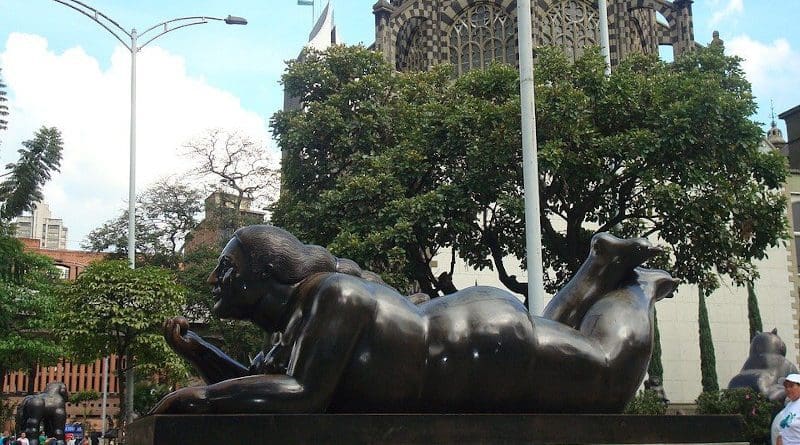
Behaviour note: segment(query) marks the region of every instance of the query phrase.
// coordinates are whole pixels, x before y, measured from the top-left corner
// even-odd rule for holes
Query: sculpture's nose
[[[207,279],[207,283],[211,286],[213,286],[217,285],[218,281],[217,276],[217,269],[215,268],[210,274]]]

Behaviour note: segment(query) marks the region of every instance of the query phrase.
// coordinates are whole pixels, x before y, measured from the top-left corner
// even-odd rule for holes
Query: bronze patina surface
[[[643,239],[622,240],[605,233],[595,236],[589,257],[564,290],[556,295],[542,317],[532,317],[514,295],[493,287],[475,286],[417,305],[351,261],[335,258],[322,247],[305,245],[283,229],[264,225],[240,228],[222,252],[218,265],[208,280],[217,299],[213,313],[219,317],[250,320],[267,332],[282,331],[281,343],[259,354],[249,367],[236,362],[191,331],[186,320],[178,316],[165,322],[165,337],[172,348],[196,367],[208,385],[184,388],[167,395],[152,413],[400,413],[620,413],[641,384],[652,349],[654,302],[671,295],[678,283],[667,272],[637,267],[659,250]]]

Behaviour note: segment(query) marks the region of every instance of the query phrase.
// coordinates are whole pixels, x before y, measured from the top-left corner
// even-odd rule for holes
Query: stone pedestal
[[[227,444],[449,444],[586,444],[746,443],[743,437],[743,422],[740,416],[629,416],[625,415],[521,414],[300,414],[296,415],[161,415],[144,417],[130,424],[126,443],[130,445]]]

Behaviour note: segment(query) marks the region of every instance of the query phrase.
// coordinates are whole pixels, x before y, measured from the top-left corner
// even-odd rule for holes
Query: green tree
[[[234,229],[250,223],[240,210],[251,205],[262,206],[274,200],[278,189],[278,171],[270,150],[248,136],[238,132],[218,129],[210,129],[204,134],[184,144],[183,155],[199,164],[191,173],[195,177],[204,180],[212,179],[221,183],[226,194],[221,195],[222,200],[213,214],[218,220],[210,222],[217,226],[229,225]],[[263,219],[255,222],[261,223]]]
[[[62,322],[60,332],[65,343],[79,361],[91,361],[109,354],[115,354],[118,360],[117,371],[121,384],[120,421],[127,421],[132,408],[124,404],[126,391],[133,390],[129,384],[134,366],[145,376],[158,372],[180,376],[186,372],[184,366],[170,350],[163,339],[161,327],[165,319],[180,313],[185,301],[184,291],[170,271],[152,266],[130,269],[124,259],[92,263],[75,281],[66,284],[60,293]],[[81,323],[67,322],[80,319]]]
[[[37,374],[37,365],[53,365],[62,351],[56,339],[50,336],[50,330],[55,324],[55,310],[54,287],[58,280],[50,259],[39,255],[24,252],[22,242],[12,237],[10,219],[31,208],[34,203],[42,198],[41,187],[50,179],[52,171],[58,171],[61,158],[62,144],[59,131],[55,128],[42,127],[34,136],[33,140],[25,141],[17,162],[8,164],[0,182],[0,332],[4,332],[0,339],[0,380],[10,371],[24,369],[28,371],[28,391],[32,390]],[[5,116],[4,91],[0,91],[0,117]],[[1,125],[5,129],[5,120]]]
[[[0,332],[4,332],[0,339],[0,380],[10,371],[21,370],[28,371],[28,390],[32,391],[38,365],[47,366],[55,364],[64,351],[57,339],[51,335],[51,329],[56,326],[57,308],[54,289],[58,280],[57,273],[52,265],[52,260],[43,256],[24,252],[22,244],[19,240],[3,232],[0,236],[0,303]]]
[[[24,141],[22,144],[24,148],[18,150],[19,158],[17,162],[6,165],[6,172],[0,176],[0,206],[0,219],[7,220],[19,215],[25,211],[31,210],[33,203],[43,199],[41,188],[51,177],[51,173],[59,170],[63,147],[60,131],[54,127],[42,127],[35,134],[33,140]]]
[[[763,331],[763,327],[759,309],[757,297],[755,293],[754,283],[752,281],[748,281],[746,285],[748,296],[747,300],[748,304],[749,337],[751,341],[755,336]]]
[[[134,412],[140,416],[146,415],[157,403],[159,401],[173,389],[170,386],[148,380],[136,382],[135,386],[134,403]]]
[[[502,283],[523,295],[527,286],[505,272],[504,259],[515,258],[525,263],[518,83],[516,69],[497,65],[453,80],[446,66],[423,73],[396,73],[377,55],[361,47],[334,46],[325,52],[310,52],[304,61],[290,63],[282,80],[288,93],[302,100],[302,110],[276,112],[270,124],[283,152],[282,194],[274,208],[273,222],[289,229],[305,241],[328,246],[335,254],[353,258],[400,288],[418,288],[433,295],[454,291],[448,273],[434,277],[429,261],[444,246],[476,268],[495,268]],[[671,64],[643,56],[631,56],[606,77],[603,58],[594,50],[572,64],[556,48],[538,51],[536,74],[541,215],[547,290],[553,291],[563,285],[586,257],[592,234],[607,230],[619,236],[654,236],[669,249],[656,263],[686,281],[710,291],[718,286],[719,275],[740,283],[758,276],[753,263],[785,235],[784,199],[779,190],[787,172],[780,153],[760,153],[761,128],[749,119],[756,106],[737,59],[725,56],[719,48],[699,48]]]
[[[179,251],[186,237],[198,225],[197,216],[202,209],[202,197],[200,191],[187,184],[167,179],[162,179],[146,189],[137,199],[136,232],[136,251],[145,263],[175,268],[180,260]],[[117,217],[90,232],[82,245],[84,249],[95,251],[112,251],[115,257],[127,258],[128,213],[126,209]]]

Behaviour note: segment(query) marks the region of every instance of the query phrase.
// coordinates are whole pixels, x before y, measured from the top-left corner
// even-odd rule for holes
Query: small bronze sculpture
[[[733,377],[729,383],[728,388],[751,388],[773,401],[783,402],[786,396],[782,379],[792,373],[798,373],[797,367],[786,359],[786,345],[777,334],[777,328],[769,332],[762,332],[754,336],[751,342],[749,354],[739,374]]]
[[[65,437],[64,432],[66,421],[66,405],[68,398],[66,386],[60,382],[51,382],[46,387],[44,392],[26,396],[17,407],[16,416],[17,429],[21,429],[29,439],[30,445],[43,445],[38,443],[40,423],[44,425],[44,431],[47,436],[56,438],[56,444],[63,445]]]
[[[217,301],[213,310],[216,316],[251,320],[267,332],[282,331],[281,341],[268,352],[259,354],[249,368],[236,362],[192,332],[184,318],[176,317],[165,322],[165,337],[170,346],[198,369],[208,386],[183,388],[166,396],[151,413],[299,413],[336,412],[621,412],[642,382],[652,349],[653,304],[673,292],[678,283],[664,271],[636,268],[657,251],[644,239],[622,240],[603,233],[593,240],[592,253],[549,313],[570,315],[553,319],[531,316],[515,296],[496,288],[475,286],[416,305],[393,289],[361,271],[352,261],[346,271],[336,265],[342,262],[320,247],[304,245],[283,229],[261,225],[239,229],[223,251],[217,267],[208,278]]]

